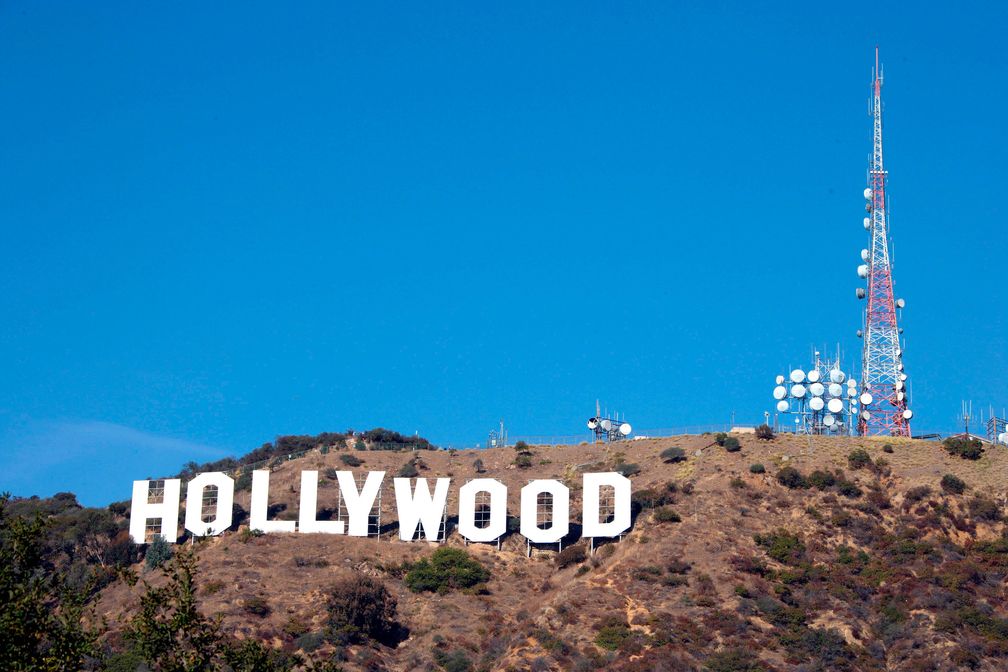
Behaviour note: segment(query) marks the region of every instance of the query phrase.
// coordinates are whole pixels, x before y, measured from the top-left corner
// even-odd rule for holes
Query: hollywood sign
[[[369,517],[384,481],[385,471],[370,471],[359,490],[352,471],[337,471],[338,488],[347,513],[347,521],[317,519],[318,471],[302,471],[298,520],[270,520],[268,514],[270,472],[266,470],[252,471],[250,528],[265,533],[317,533],[368,537]],[[583,474],[582,538],[610,538],[623,534],[631,525],[631,481],[617,472]],[[570,491],[562,482],[552,479],[532,480],[520,490],[520,533],[532,543],[556,543],[569,534]],[[465,483],[458,492],[458,532],[472,542],[493,542],[507,532],[507,486],[494,478],[480,478]],[[427,479],[414,479],[394,478],[393,482],[399,525],[399,538],[409,542],[420,529],[426,539],[437,539],[439,527],[445,513],[451,478],[436,478],[432,495]],[[186,497],[185,529],[195,536],[215,536],[230,528],[233,521],[234,480],[223,472],[206,472],[188,482]],[[136,543],[146,543],[147,522],[160,519],[160,535],[168,542],[176,542],[181,490],[181,479],[165,479],[161,502],[149,502],[151,480],[134,481],[130,519],[130,535]],[[541,494],[551,495],[550,526],[539,528],[537,516]],[[209,488],[217,488],[216,506],[209,521],[204,520],[203,493]],[[601,488],[613,488],[612,510],[606,510],[606,520],[601,520]],[[483,526],[477,523],[477,494],[489,495],[489,512],[483,512]]]

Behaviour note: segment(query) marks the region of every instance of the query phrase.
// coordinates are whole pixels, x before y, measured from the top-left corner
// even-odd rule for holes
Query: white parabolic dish
[[[786,412],[789,408],[789,404],[786,400],[782,400],[777,403],[776,407],[779,412]]]
[[[835,424],[835,419],[833,415],[828,414],[823,417],[823,424],[829,427]]]
[[[860,397],[860,403],[865,406],[869,406],[872,403],[873,399],[872,395],[868,392],[864,392]]]
[[[601,422],[601,427],[606,431],[610,431],[612,428],[612,424],[610,420],[608,419],[603,419]]]
[[[810,407],[815,411],[821,411],[825,405],[824,401],[821,397],[817,396],[811,399],[809,403]]]
[[[619,431],[623,436],[627,436],[631,433],[632,429],[631,424],[623,422],[619,427]]]
[[[795,383],[802,383],[805,379],[805,374],[803,370],[799,369],[794,369],[790,374],[790,380]]]
[[[842,397],[844,389],[842,385],[834,382],[829,385],[829,392],[830,396],[835,397]]]
[[[839,384],[844,382],[845,378],[845,374],[839,369],[834,368],[830,372],[830,378],[831,382]]]
[[[810,383],[814,383],[819,381],[821,376],[818,370],[812,368],[807,375],[807,379]]]
[[[803,398],[806,393],[806,389],[802,384],[797,384],[792,386],[791,391],[791,396],[798,398]]]
[[[787,395],[787,390],[783,385],[779,385],[774,388],[773,395],[774,399],[779,400],[784,399]]]
[[[838,399],[830,399],[828,403],[828,409],[831,413],[836,414],[840,414],[843,410],[843,404],[842,400]]]
[[[809,386],[809,390],[813,396],[820,397],[824,394],[825,390],[824,386],[820,383],[816,382]]]
[[[597,421],[595,418],[591,418],[587,421],[587,425],[589,429],[594,430],[597,426]]]

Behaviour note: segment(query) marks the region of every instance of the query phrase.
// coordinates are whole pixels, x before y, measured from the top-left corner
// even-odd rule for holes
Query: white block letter
[[[160,534],[168,543],[174,543],[177,539],[178,518],[180,499],[181,481],[177,479],[166,479],[164,483],[162,503],[148,503],[148,494],[150,481],[134,481],[133,488],[130,522],[130,534],[134,541],[139,544],[146,543],[145,534],[147,521],[152,518],[161,518]]]
[[[344,534],[344,521],[318,521],[316,517],[317,513],[317,497],[318,471],[301,471],[301,486],[299,510],[299,532],[310,533]]]
[[[615,537],[629,529],[631,522],[631,481],[619,473],[609,472],[607,473],[585,473],[583,479],[583,537]],[[600,522],[600,489],[604,486],[614,487],[614,520],[604,523]]]
[[[437,540],[439,534],[442,517],[444,513],[450,484],[450,478],[436,478],[435,491],[432,499],[426,478],[418,479],[415,492],[410,491],[410,478],[393,478],[400,531],[400,540],[411,541],[419,523],[426,540]]]
[[[268,512],[268,493],[270,472],[266,470],[255,470],[253,473],[250,512],[250,529],[259,530],[265,533],[278,532],[294,532],[296,528],[296,521],[273,521],[267,520]]]
[[[470,541],[479,542],[490,542],[495,540],[506,532],[506,511],[507,487],[496,479],[483,479],[475,479],[462,486],[459,493],[459,531],[461,535]],[[477,527],[475,519],[476,511],[476,495],[480,492],[488,492],[490,496],[489,524],[486,528]]]
[[[187,488],[187,498],[185,522],[185,528],[197,536],[218,535],[231,526],[233,513],[234,481],[224,473],[218,472],[207,472],[197,476],[190,481]],[[217,486],[217,500],[215,516],[213,520],[205,523],[202,519],[203,497],[205,489],[211,486]]]
[[[569,530],[569,489],[557,480],[533,480],[521,489],[521,514],[520,531],[531,543],[551,543],[556,542],[566,536]],[[548,528],[544,529],[538,527],[538,501],[541,493],[547,493],[552,495],[552,505],[549,519],[552,525]]]
[[[369,472],[366,480],[359,493],[358,493],[352,472],[346,471],[339,471],[337,475],[341,496],[347,510],[349,523],[347,532],[351,536],[368,536],[368,519],[381,486],[385,471]]]

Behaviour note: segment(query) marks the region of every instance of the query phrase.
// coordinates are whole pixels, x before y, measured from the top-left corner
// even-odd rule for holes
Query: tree
[[[755,434],[758,439],[765,440],[771,440],[774,438],[774,434],[773,430],[770,426],[766,424],[762,424],[755,429]]]
[[[423,558],[413,565],[405,577],[406,586],[414,592],[447,592],[452,589],[467,588],[486,582],[489,578],[489,573],[483,565],[464,550],[456,548],[442,547],[434,552],[429,559]]]
[[[147,549],[145,559],[145,564],[148,569],[154,569],[162,567],[172,556],[172,546],[160,535],[155,535]]]
[[[41,670],[46,671],[72,671],[83,669],[85,660],[94,654],[97,633],[82,625],[85,609],[85,591],[74,590],[68,583],[64,574],[46,568],[44,538],[47,525],[38,512],[30,517],[9,514],[8,505],[11,496],[4,494],[0,496],[0,618],[0,669],[16,672]]]
[[[357,575],[343,580],[331,586],[327,603],[328,616],[327,625],[330,636],[335,640],[343,644],[362,643],[368,640],[386,641],[399,627],[395,620],[397,608],[397,602],[382,583],[366,575]]]
[[[478,458],[473,462],[473,467],[476,473],[480,474],[485,473],[485,468],[482,460]]]
[[[685,451],[681,447],[675,446],[663,450],[660,454],[661,461],[668,463],[675,463],[686,460]]]
[[[209,620],[200,613],[197,607],[194,577],[197,564],[194,552],[183,550],[175,555],[173,560],[161,567],[169,582],[161,587],[148,587],[141,599],[140,610],[124,630],[124,637],[132,646],[133,651],[143,659],[153,672],[182,672],[218,670],[224,660],[225,646],[217,623]]]

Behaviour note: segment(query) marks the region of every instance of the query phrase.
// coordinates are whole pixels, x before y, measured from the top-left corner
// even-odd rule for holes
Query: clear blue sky
[[[886,158],[890,180],[897,294],[905,297],[906,355],[918,430],[953,428],[961,399],[1007,406],[1005,303],[1006,66],[1004,5],[901,11],[894,3],[848,4],[810,14],[796,5],[680,3],[508,3],[505,7],[387,3],[32,3],[0,3],[0,488],[24,494],[74,490],[89,504],[127,498],[131,479],[176,470],[183,462],[244,453],[279,434],[384,426],[454,445],[476,444],[503,416],[514,434],[578,433],[598,397],[642,428],[763,419],[775,373],[807,360],[811,346],[841,342],[854,362],[862,304],[854,297],[870,133],[867,98],[874,44],[880,43],[886,70]]]

